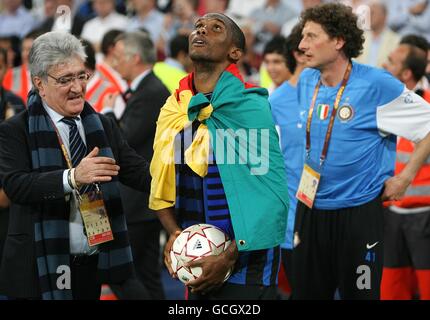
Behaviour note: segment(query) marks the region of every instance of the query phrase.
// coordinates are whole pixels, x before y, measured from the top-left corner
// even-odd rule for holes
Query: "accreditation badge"
[[[110,223],[104,203],[101,191],[97,190],[86,193],[80,196],[79,206],[87,237],[89,246],[93,246],[113,240],[113,234]]]
[[[305,163],[303,170],[296,197],[299,200],[312,210],[314,201],[316,196],[317,190],[320,180],[321,174],[316,170],[316,166],[313,166],[309,163]]]

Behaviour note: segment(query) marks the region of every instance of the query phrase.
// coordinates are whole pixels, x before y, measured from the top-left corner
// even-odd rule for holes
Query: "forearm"
[[[170,235],[174,234],[177,231],[181,231],[181,229],[176,220],[176,219],[173,206],[169,208],[162,209],[157,211],[157,215],[164,228],[168,233]]]
[[[18,204],[30,204],[39,203],[48,200],[52,200],[64,198],[65,194],[63,184],[63,170],[58,170],[54,171],[42,173],[30,172],[32,173],[15,172],[4,175],[3,187],[11,201]]]
[[[430,155],[430,133],[428,133],[426,137],[415,145],[415,149],[411,156],[409,161],[405,167],[399,175],[402,178],[406,179],[410,183],[415,177],[418,171],[424,162]]]
[[[9,200],[5,193],[3,189],[0,189],[0,208],[7,208],[9,205]]]
[[[229,266],[229,267],[233,267],[237,260],[239,256],[238,248],[237,247],[236,242],[234,239],[232,242],[223,253],[223,257],[225,260],[225,264]]]

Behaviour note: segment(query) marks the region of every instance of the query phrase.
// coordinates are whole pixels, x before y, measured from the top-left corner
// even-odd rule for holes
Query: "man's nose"
[[[72,81],[71,90],[76,93],[77,92],[82,92],[83,90],[83,85],[81,81],[77,78],[75,77]]]
[[[197,29],[197,34],[206,34],[207,32],[206,27],[207,26],[203,25],[198,28]]]

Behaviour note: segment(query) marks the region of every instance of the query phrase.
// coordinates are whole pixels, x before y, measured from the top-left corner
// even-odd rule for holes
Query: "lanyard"
[[[345,72],[342,82],[341,86],[337,93],[336,98],[331,115],[330,120],[325,138],[324,146],[320,158],[320,167],[324,162],[327,155],[329,143],[331,136],[335,118],[338,107],[350,75],[352,67],[351,63],[349,63]],[[317,84],[315,88],[308,116],[306,130],[306,151],[308,159],[310,155],[311,142],[310,135],[311,128],[312,117],[316,101],[321,84],[321,78]]]
[[[54,129],[56,133],[59,143],[61,147],[62,152],[67,164],[69,170],[73,168],[72,162],[68,154],[67,150],[63,141],[58,130],[58,129],[52,119],[49,116],[49,118]]]

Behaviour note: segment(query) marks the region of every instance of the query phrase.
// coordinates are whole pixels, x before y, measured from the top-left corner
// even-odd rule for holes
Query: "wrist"
[[[76,181],[75,176],[76,169],[75,168],[71,168],[73,169],[70,169],[70,176],[71,184],[73,189],[78,190],[80,188],[80,184]]]

